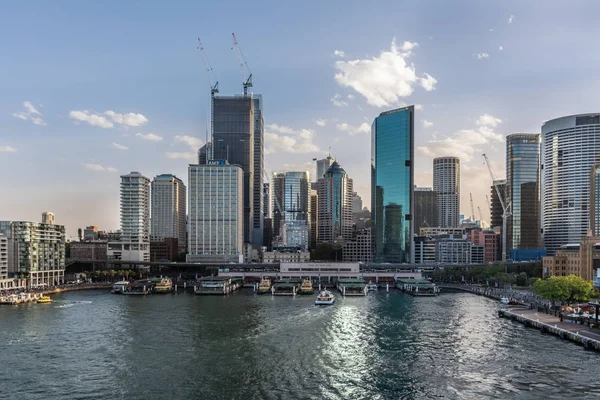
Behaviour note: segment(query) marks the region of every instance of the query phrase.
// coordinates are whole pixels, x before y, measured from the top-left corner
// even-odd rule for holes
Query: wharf
[[[209,276],[207,277],[203,277],[198,280],[198,285],[194,287],[194,293],[198,295],[227,295],[243,287],[243,278],[226,277],[220,276],[213,277]]]
[[[349,279],[338,279],[337,284],[337,288],[340,293],[344,296],[367,296],[368,292],[367,286],[364,279],[358,278],[351,278]]]
[[[22,293],[18,294],[13,294],[4,296],[0,296],[0,304],[5,305],[15,305],[25,303],[35,302],[39,299],[43,297],[43,293]]]
[[[565,322],[561,322],[558,317],[540,312],[533,309],[517,308],[508,308],[498,310],[498,316],[522,323],[527,327],[538,329],[543,333],[549,333],[560,337],[565,340],[569,340],[582,345],[585,348],[600,351],[600,330],[587,327],[587,326],[574,323]]]
[[[301,284],[301,279],[282,279],[277,281],[272,285],[271,290],[272,295],[285,295],[294,296],[297,294]]]
[[[404,292],[409,294],[413,296],[435,296],[439,295],[439,289],[436,284],[424,279],[403,279],[397,281],[396,287]]]

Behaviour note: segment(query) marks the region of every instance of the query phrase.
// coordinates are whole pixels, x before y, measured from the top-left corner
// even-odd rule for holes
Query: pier
[[[200,295],[227,295],[239,289],[243,286],[243,278],[224,277],[218,276],[216,277],[203,277],[198,280],[198,285],[194,287],[194,293]]]
[[[352,278],[350,279],[338,279],[337,284],[337,288],[340,293],[344,296],[367,296],[368,292],[367,286],[364,279],[358,278]]]
[[[294,296],[298,293],[301,283],[301,279],[282,279],[276,282],[271,286],[271,291],[273,295],[285,295]]]
[[[397,281],[396,287],[404,292],[414,296],[435,296],[439,295],[439,289],[436,284],[424,279],[404,279]]]

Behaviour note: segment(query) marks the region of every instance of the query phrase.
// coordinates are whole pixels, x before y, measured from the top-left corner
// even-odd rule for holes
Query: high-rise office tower
[[[317,181],[318,211],[318,243],[343,244],[344,241],[351,240],[353,231],[352,204],[353,180],[349,178],[345,170],[339,165],[337,161],[334,161],[322,178]]]
[[[185,252],[186,248],[186,188],[183,182],[175,176],[170,174],[163,174],[155,177],[151,184],[151,237],[153,241],[161,241],[168,238],[175,238],[178,242],[179,253]]]
[[[186,258],[187,262],[218,261],[225,261],[236,262],[243,253],[244,244],[243,239],[243,198],[244,176],[243,171],[239,165],[223,165],[190,165],[188,170],[189,176],[189,183],[188,254]]]
[[[226,160],[231,164],[240,166],[244,174],[243,196],[244,201],[243,222],[243,239],[244,243],[252,242],[254,206],[254,170],[255,162],[254,153],[255,145],[254,130],[256,123],[254,113],[254,99],[250,96],[238,96],[213,96],[213,153],[215,160]]]
[[[212,160],[213,158],[213,147],[211,142],[207,142],[206,144],[201,147],[198,151],[198,164],[201,165],[206,165],[208,160]]]
[[[583,114],[563,117],[548,121],[542,125],[542,221],[544,246],[547,250],[549,255],[553,255],[560,246],[571,243],[579,243],[581,239],[588,231],[590,214],[590,170],[594,164],[600,162],[600,114]]]
[[[263,183],[263,217],[266,218],[271,218],[271,210],[270,189],[270,183],[266,182],[267,183]]]
[[[593,236],[600,236],[600,163],[595,163],[591,169],[590,180],[590,231]]]
[[[274,236],[279,236],[285,246],[289,246],[300,247],[304,252],[309,248],[309,236],[310,226],[309,215],[310,211],[309,206],[309,176],[308,172],[304,172],[288,171],[289,172],[274,173],[271,182],[271,193],[273,206]]]
[[[271,180],[270,192],[271,196],[273,227],[273,237],[276,238],[281,236],[281,227],[284,216],[283,203],[284,205],[284,189],[285,173],[279,172],[281,173],[273,173]]]
[[[375,251],[374,262],[382,262],[409,263],[414,261],[414,247],[412,243],[414,207],[414,105],[381,113],[374,121],[372,125],[371,150],[371,170],[372,222],[374,226]]]
[[[253,227],[252,236],[252,243],[256,246],[263,246],[263,240],[264,218],[263,208],[264,204],[263,187],[264,151],[264,130],[263,103],[261,95],[253,94],[254,110],[254,150],[253,158],[254,162],[253,169],[253,200],[252,223]]]
[[[353,213],[357,213],[362,211],[363,205],[362,199],[358,194],[357,192],[353,192],[352,195],[352,211]]]
[[[42,215],[42,223],[47,224],[55,224],[55,214],[51,212],[43,212]]]
[[[507,194],[511,207],[511,216],[507,221],[507,251],[525,249],[539,249],[541,244],[540,225],[541,216],[540,209],[540,182],[541,172],[540,168],[541,144],[541,134],[513,134],[507,136],[506,141],[507,146],[506,155],[507,189]]]
[[[8,279],[8,238],[0,233],[0,281]]]
[[[432,227],[437,225],[438,221],[438,199],[437,192],[433,191],[432,188],[422,188],[416,187],[414,190],[414,216],[414,233],[419,236],[419,229],[422,227]]]
[[[318,239],[318,197],[317,190],[312,190],[311,188],[310,193],[310,218],[309,216],[310,224],[310,228],[309,249],[315,249],[317,245]]]
[[[458,157],[440,157],[433,160],[433,190],[438,194],[438,226],[443,227],[458,227],[460,223],[460,161]]]
[[[507,180],[503,179],[494,181],[490,189],[491,198],[490,203],[490,224],[492,228],[497,227],[503,227],[503,210],[501,202],[496,190],[497,185],[502,197],[502,201],[506,203]]]
[[[334,160],[329,154],[326,158],[319,160],[315,161],[317,162],[317,170],[315,180],[317,183],[319,179],[322,178],[333,162]]]
[[[121,198],[121,241],[131,243],[148,243],[150,238],[150,180],[135,170],[129,174],[121,176],[120,194]]]

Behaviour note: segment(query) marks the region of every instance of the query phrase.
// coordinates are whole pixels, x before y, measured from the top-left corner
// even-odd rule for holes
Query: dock
[[[243,287],[244,282],[242,278],[215,276],[217,277],[203,277],[199,279],[197,285],[194,286],[194,293],[198,295],[227,295]]]
[[[426,296],[435,296],[439,295],[439,289],[436,284],[428,280],[422,279],[403,279],[396,282],[396,287],[404,292],[413,296],[417,296],[421,297]]]
[[[537,310],[522,308],[507,308],[498,310],[499,317],[522,323],[527,327],[537,329],[544,333],[554,334],[564,340],[568,340],[582,345],[586,349],[590,349],[600,351],[600,330],[596,329],[592,329],[580,324],[565,322],[561,322],[560,319],[554,316],[539,312]]]
[[[298,293],[301,283],[301,279],[282,279],[277,281],[272,285],[271,290],[272,295],[283,295],[294,296]]]
[[[338,279],[337,284],[337,288],[340,293],[344,296],[367,296],[368,292],[367,286],[365,280],[360,278],[345,278],[343,279]]]

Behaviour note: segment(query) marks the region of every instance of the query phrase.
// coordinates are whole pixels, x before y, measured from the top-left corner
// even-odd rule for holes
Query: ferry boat
[[[314,293],[314,291],[313,284],[311,279],[304,279],[297,293],[302,295],[306,294],[310,295]]]
[[[260,282],[257,292],[259,294],[266,294],[271,292],[271,287],[272,285],[270,280],[268,279],[262,279]]]
[[[173,287],[173,283],[171,279],[167,278],[160,278],[160,279],[154,282],[154,285],[152,291],[153,293],[160,294],[170,293],[174,291]]]
[[[111,288],[111,293],[116,294],[123,294],[126,290],[129,285],[129,282],[127,281],[119,281],[114,283],[112,289]]]
[[[47,303],[51,303],[52,301],[50,297],[45,295],[37,299],[37,303],[43,303],[43,304]]]
[[[371,281],[367,285],[367,290],[370,291],[377,291],[378,289],[378,288],[377,284]]]
[[[505,297],[502,297],[500,300],[501,303],[504,304],[508,305],[510,302],[509,298]]]
[[[330,305],[334,304],[335,300],[335,296],[329,291],[321,291],[317,297],[315,301],[315,305]]]

